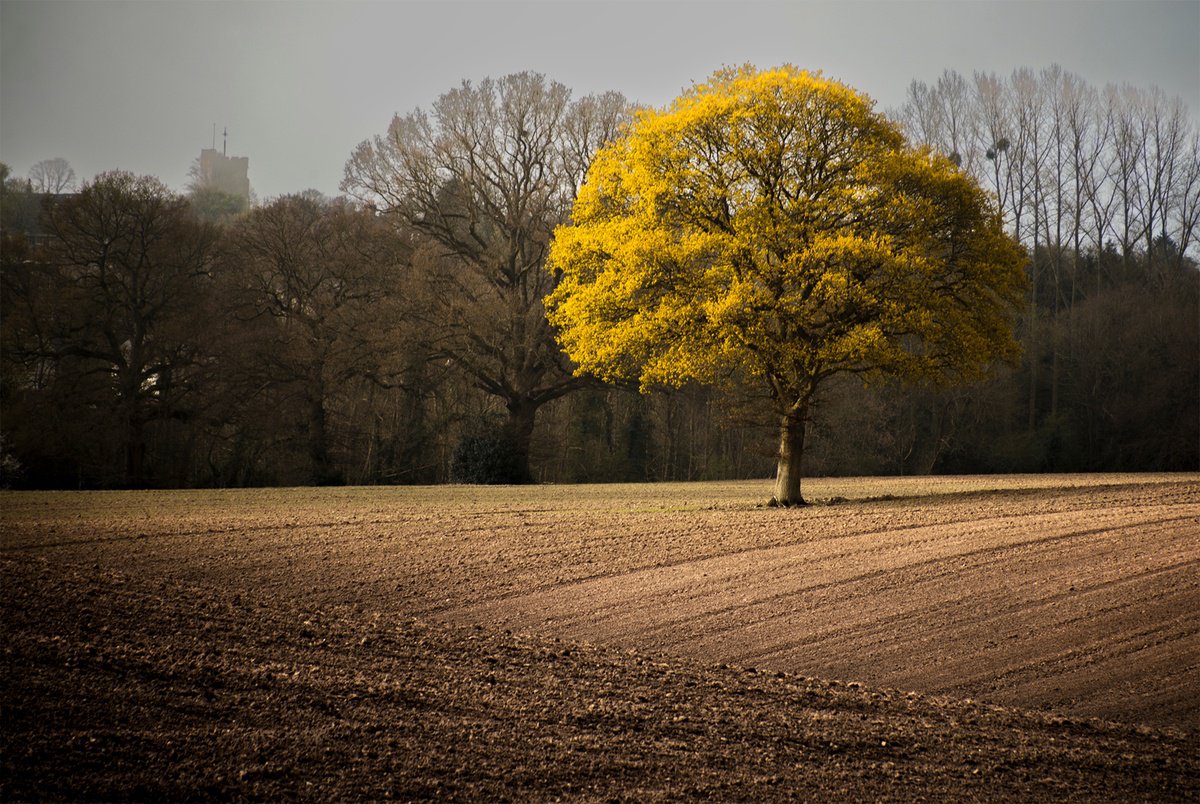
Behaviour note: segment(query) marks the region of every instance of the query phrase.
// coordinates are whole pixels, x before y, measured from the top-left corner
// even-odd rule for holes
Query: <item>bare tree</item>
[[[1064,182],[1069,185],[1069,234],[1074,262],[1083,251],[1083,243],[1089,210],[1088,199],[1095,182],[1101,154],[1105,146],[1105,131],[1099,114],[1097,92],[1073,73],[1064,72],[1055,88],[1058,95],[1056,105],[1060,119],[1060,137],[1066,150],[1066,166]]]
[[[507,415],[506,433],[516,453],[516,480],[528,479],[528,453],[538,408],[582,386],[558,347],[541,303],[558,280],[545,269],[545,258],[554,228],[565,219],[592,152],[615,132],[628,113],[623,97],[613,93],[571,102],[567,87],[529,72],[464,84],[440,96],[429,113],[419,110],[394,118],[386,134],[360,144],[347,164],[342,189],[395,215],[424,241],[417,261],[427,282],[427,330],[434,351],[466,373],[476,387],[502,402]]]
[[[1144,235],[1147,253],[1153,252],[1156,240],[1164,244],[1170,239],[1169,223],[1173,207],[1178,203],[1180,184],[1186,173],[1186,149],[1190,144],[1192,132],[1187,110],[1179,97],[1170,99],[1157,87],[1143,93],[1143,121],[1146,143],[1141,167],[1145,191],[1142,198],[1146,226]]]
[[[1089,229],[1092,249],[1097,255],[1103,250],[1108,239],[1112,236],[1117,208],[1117,194],[1113,180],[1115,160],[1113,143],[1115,135],[1115,118],[1110,112],[1106,98],[1095,92],[1093,98],[1095,105],[1092,112],[1095,129],[1093,144],[1087,155],[1090,159],[1080,168],[1079,175],[1085,183],[1084,192],[1090,215]]]
[[[1017,197],[1013,166],[1014,152],[1013,143],[1017,130],[1012,109],[1013,104],[1010,93],[1004,82],[993,74],[978,72],[974,76],[976,96],[976,109],[980,119],[974,129],[978,140],[978,148],[985,153],[986,163],[981,165],[981,180],[991,187],[998,200],[1007,225],[1013,226],[1016,231],[1020,230],[1019,216],[1022,208]]]
[[[1195,222],[1189,201],[1190,164],[1196,153],[1195,128],[1185,104],[1155,88],[1145,90],[1127,85],[1106,87],[1102,94],[1056,64],[1038,73],[1020,68],[1005,80],[990,73],[976,73],[971,84],[952,71],[945,72],[933,86],[914,80],[904,106],[896,112],[911,137],[953,157],[995,192],[1011,231],[1037,251],[1044,245],[1052,247],[1071,245],[1079,255],[1086,245],[1097,252],[1113,241],[1128,258],[1136,248],[1151,251],[1158,242],[1195,244]]]
[[[57,294],[43,301],[55,304],[55,315],[49,319],[54,330],[41,338],[58,370],[72,370],[102,397],[93,402],[111,410],[125,458],[123,482],[134,486],[144,483],[145,429],[149,423],[186,415],[188,400],[200,382],[196,375],[204,364],[203,333],[207,318],[211,263],[215,239],[213,230],[194,221],[186,201],[172,193],[156,179],[117,172],[102,174],[81,189],[78,195],[48,208],[47,225],[53,236],[46,255]]]
[[[1037,425],[1037,403],[1040,356],[1039,334],[1039,303],[1038,294],[1041,272],[1042,221],[1046,215],[1046,198],[1042,186],[1043,173],[1048,160],[1048,144],[1051,139],[1046,130],[1046,99],[1038,77],[1030,70],[1024,68],[1014,71],[1011,81],[1013,103],[1012,108],[1017,135],[1013,144],[1010,163],[1015,177],[1014,224],[1018,238],[1032,243],[1030,267],[1030,298],[1026,322],[1028,346],[1027,366],[1029,370],[1028,425],[1031,430]],[[1028,229],[1022,228],[1023,218]]]
[[[76,176],[75,172],[67,160],[61,157],[39,161],[29,170],[29,177],[34,192],[46,194],[56,194],[73,191],[76,186]]]
[[[599,147],[615,137],[634,111],[634,107],[621,93],[611,91],[597,95],[591,95],[578,99],[569,106],[563,121],[562,146],[562,162],[565,173],[564,179],[572,189],[572,197],[583,181],[593,155]]]
[[[1106,86],[1105,96],[1107,111],[1110,117],[1113,135],[1110,179],[1113,183],[1120,226],[1114,234],[1119,238],[1122,253],[1128,261],[1132,256],[1134,247],[1141,239],[1147,227],[1144,215],[1146,207],[1142,200],[1145,191],[1144,182],[1145,178],[1141,165],[1146,143],[1142,115],[1144,110],[1141,97],[1136,88],[1128,85],[1116,86]]]
[[[1177,174],[1175,202],[1170,213],[1173,223],[1173,230],[1178,252],[1179,265],[1200,233],[1200,133],[1194,133],[1184,153]]]
[[[408,252],[393,230],[371,212],[344,201],[329,201],[314,194],[286,196],[253,210],[230,226],[222,251],[221,272],[232,310],[248,337],[241,341],[238,355],[232,356],[230,372],[242,374],[243,386],[295,403],[312,482],[325,483],[341,480],[331,454],[331,409],[354,381],[365,380],[387,384],[390,334],[404,325],[391,306]]]
[[[1069,180],[1070,146],[1067,121],[1068,103],[1066,87],[1070,77],[1060,66],[1055,64],[1041,72],[1040,77],[1045,98],[1047,147],[1045,165],[1043,170],[1045,190],[1045,213],[1042,220],[1042,237],[1048,251],[1046,268],[1050,272],[1052,322],[1069,302],[1063,294],[1070,285],[1062,280],[1069,269],[1065,263],[1064,228],[1070,218],[1070,191]],[[1054,417],[1058,410],[1060,382],[1060,345],[1059,328],[1052,326],[1047,334],[1051,356],[1049,416]]]
[[[908,92],[908,102],[899,114],[909,136],[914,140],[925,144],[944,154],[966,171],[976,174],[983,151],[978,150],[978,118],[974,89],[960,74],[951,70],[945,70],[932,87],[920,81],[911,82]]]

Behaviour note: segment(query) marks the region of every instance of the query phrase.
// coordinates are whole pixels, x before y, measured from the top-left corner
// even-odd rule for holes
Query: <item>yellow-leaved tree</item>
[[[697,382],[748,386],[770,404],[781,425],[775,504],[803,505],[800,474],[806,424],[823,382],[840,373],[895,376],[914,381],[946,382],[980,377],[993,363],[1018,356],[1012,318],[1024,292],[1023,251],[1003,230],[992,200],[975,181],[942,156],[909,146],[896,125],[874,110],[871,99],[837,82],[788,66],[761,72],[749,66],[720,71],[661,111],[646,110],[618,137],[597,153],[574,205],[571,224],[557,228],[548,264],[562,279],[546,305],[565,351],[583,371],[607,380],[638,380],[643,388]]]

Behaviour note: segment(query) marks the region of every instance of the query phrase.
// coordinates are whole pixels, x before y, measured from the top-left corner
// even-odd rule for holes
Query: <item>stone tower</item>
[[[205,149],[201,151],[198,177],[202,186],[212,188],[228,194],[237,196],[248,201],[250,196],[250,186],[248,176],[248,157],[227,157],[224,145],[220,153],[215,148]]]

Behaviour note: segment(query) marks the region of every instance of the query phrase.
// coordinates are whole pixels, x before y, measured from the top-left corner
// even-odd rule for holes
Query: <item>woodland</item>
[[[546,316],[546,301],[563,276],[546,262],[557,228],[568,222],[593,156],[639,113],[619,92],[575,98],[567,87],[540,75],[524,73],[463,84],[444,93],[430,108],[401,115],[350,154],[338,199],[308,191],[251,204],[196,182],[179,194],[155,178],[113,170],[75,187],[68,165],[49,159],[24,179],[4,168],[0,204],[0,485],[16,488],[90,488],[650,481],[758,478],[773,474],[779,445],[778,419],[770,411],[699,383],[647,384],[577,373]],[[1200,468],[1200,138],[1192,110],[1155,88],[1092,85],[1053,66],[1005,75],[944,73],[935,83],[913,82],[905,105],[887,113],[914,146],[927,146],[972,179],[993,199],[1005,231],[1024,248],[1025,287],[1014,325],[1021,352],[970,383],[906,385],[879,377],[839,376],[824,384],[807,420],[803,471],[807,476],[1043,472],[1194,471]]]

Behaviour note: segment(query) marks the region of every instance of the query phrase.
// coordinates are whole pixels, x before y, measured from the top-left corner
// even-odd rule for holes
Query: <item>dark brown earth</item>
[[[0,496],[3,665],[0,671],[0,799],[30,799],[734,799],[1196,800],[1200,793],[1197,738],[1200,479],[1191,475],[815,482],[807,494],[848,500],[791,512],[753,506],[766,484],[503,489],[353,489]]]

